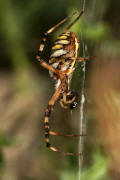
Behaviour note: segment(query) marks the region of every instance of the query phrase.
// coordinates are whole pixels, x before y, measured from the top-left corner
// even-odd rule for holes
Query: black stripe
[[[59,65],[63,65],[63,64],[62,60],[60,63],[59,61]]]
[[[45,33],[44,34],[44,38],[47,38],[48,34],[47,32]]]
[[[45,110],[45,115],[43,116],[48,117],[49,117],[53,106],[52,105],[48,105],[46,111]]]
[[[49,112],[51,112],[53,105],[48,105],[47,108]]]
[[[41,56],[41,52],[42,51],[38,50],[37,55],[40,56]]]
[[[50,147],[50,143],[46,142],[46,147]]]
[[[49,117],[51,112],[52,111],[45,112],[45,116],[44,114],[45,117]]]
[[[45,128],[45,132],[49,133],[49,128]]]
[[[44,126],[49,126],[49,122],[44,122]]]
[[[45,134],[45,138],[49,138],[49,134],[47,134],[49,133]]]

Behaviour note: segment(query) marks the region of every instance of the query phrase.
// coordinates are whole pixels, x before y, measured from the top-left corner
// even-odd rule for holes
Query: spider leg
[[[44,32],[44,36],[43,37],[40,45],[38,54],[40,55],[40,54],[44,49],[45,43],[47,40],[47,36],[54,31],[54,30],[67,21],[68,21],[69,17],[70,18],[78,12],[75,12],[73,13],[67,17],[65,18],[57,24],[51,28],[45,33]]]
[[[77,105],[77,101],[76,100],[78,96],[78,95],[75,91],[71,90],[72,91],[68,90],[70,91],[66,92],[63,93],[61,98],[60,101],[59,101],[62,108],[67,109],[69,108],[72,109]]]
[[[56,91],[52,97],[48,104],[48,106],[45,111],[44,123],[45,129],[45,136],[46,146],[53,151],[58,152],[64,155],[81,155],[81,153],[75,153],[65,152],[55,147],[51,146],[49,136],[54,134],[58,134],[52,131],[50,131],[49,118],[52,111],[55,103],[59,97],[61,92],[62,92],[62,90],[63,84],[61,83]],[[64,135],[67,136],[69,137],[69,135]]]
[[[65,18],[57,24],[48,30],[45,34],[47,35],[51,33],[57,28],[67,21],[73,16],[77,13],[76,11],[74,12],[70,15]]]
[[[65,31],[68,31],[79,19],[83,14],[85,10],[83,9],[80,13],[70,25],[68,25]]]
[[[65,92],[62,94],[62,98],[60,100],[60,104],[63,108],[67,109],[71,107],[70,106],[75,100],[77,96],[77,93],[76,92],[72,90],[72,91]],[[85,134],[63,134],[57,133],[53,131],[49,131],[49,134],[55,136],[71,137],[86,136]],[[68,101],[67,96],[69,96],[69,100]],[[66,104],[68,105],[65,105]]]
[[[68,99],[66,98],[68,94],[65,93],[67,92],[64,92],[59,102],[62,108],[66,109],[70,108],[69,105],[70,103],[71,105],[72,101],[73,103],[76,97],[74,97],[70,100],[66,100]]]
[[[54,147],[50,147],[51,150],[57,152],[58,152],[64,155],[75,156],[79,156],[83,154],[81,152],[77,153],[65,152],[61,150]]]
[[[97,56],[88,56],[84,57],[77,57],[76,60],[77,61],[81,62],[87,60],[91,60],[89,59],[93,58]],[[69,58],[72,60],[74,60],[74,58]]]
[[[45,134],[46,146],[50,148],[49,137],[50,126],[49,125],[49,118],[51,114],[51,112],[53,109],[55,103],[60,95],[60,94],[62,90],[62,85],[63,84],[59,85],[58,89],[56,91],[49,102],[47,107],[45,111],[44,123],[45,129]]]
[[[96,57],[94,56],[88,56],[86,57],[80,57],[75,60],[82,62],[81,61],[87,60],[91,60],[89,59]]]
[[[40,63],[41,67],[42,66],[48,70],[58,75],[59,75],[59,71],[57,70],[53,67],[47,63],[42,59],[41,59],[39,55],[37,55],[36,58]]]
[[[66,93],[67,92],[63,93],[63,100],[65,104],[67,104],[71,103],[76,99],[77,95],[77,93],[76,92],[71,90],[72,91],[69,91]]]
[[[67,109],[69,108],[69,106],[64,104],[68,104],[66,102],[66,93],[65,91],[62,95],[62,97],[61,97],[59,102],[62,108]]]
[[[42,59],[41,58],[38,54],[36,57],[36,58],[40,63],[41,67],[42,66],[48,70],[58,75],[61,80],[65,79],[65,74],[60,70],[58,70],[53,67],[47,63]]]
[[[53,131],[49,131],[49,134],[54,136],[58,136],[69,137],[75,137],[82,136],[86,136],[86,134],[63,134],[57,133]]]
[[[60,99],[59,104],[60,102],[61,107],[65,109],[69,109],[69,106],[67,105],[65,105],[65,102],[64,104],[63,99]]]

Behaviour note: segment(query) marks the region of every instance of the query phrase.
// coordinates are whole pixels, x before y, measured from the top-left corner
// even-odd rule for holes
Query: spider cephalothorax
[[[72,90],[70,90],[70,83],[72,76],[73,73],[75,69],[77,60],[78,61],[82,61],[87,60],[90,58],[88,57],[84,58],[80,57],[78,57],[78,51],[80,46],[80,42],[76,35],[72,32],[69,32],[69,30],[74,23],[78,20],[83,13],[85,11],[81,11],[81,12],[77,17],[65,30],[60,36],[58,36],[54,43],[52,47],[51,54],[49,59],[49,63],[46,63],[41,57],[41,53],[42,53],[44,49],[44,45],[47,39],[47,36],[52,32],[58,27],[65,22],[76,13],[76,12],[64,19],[45,33],[41,43],[40,46],[37,57],[36,57],[42,66],[49,70],[50,75],[55,81],[55,92],[48,104],[48,105],[45,111],[44,123],[45,129],[45,134],[46,146],[52,150],[58,152],[59,152],[65,155],[78,155],[81,153],[71,153],[62,151],[52,146],[51,147],[49,136],[52,135],[57,136],[72,137],[83,136],[80,134],[76,135],[72,134],[60,134],[50,130],[49,119],[52,110],[53,110],[55,102],[59,100],[61,107],[65,108],[65,109],[69,108],[72,109],[76,107],[77,103],[77,98],[78,96],[76,92]]]

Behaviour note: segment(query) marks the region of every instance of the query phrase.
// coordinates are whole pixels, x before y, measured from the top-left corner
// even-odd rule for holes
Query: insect
[[[84,10],[82,10],[71,24],[69,24],[62,34],[58,36],[54,43],[52,47],[51,54],[49,59],[49,63],[48,63],[40,57],[44,49],[45,43],[47,40],[47,36],[53,32],[54,30],[67,21],[74,15],[78,12],[75,12],[67,17],[51,28],[45,33],[42,39],[36,59],[41,63],[39,64],[48,70],[49,70],[50,75],[55,81],[55,92],[49,102],[47,107],[45,111],[44,119],[45,135],[46,146],[53,151],[61,153],[64,155],[79,155],[80,153],[65,152],[51,145],[50,140],[50,135],[56,136],[73,137],[82,136],[82,134],[75,135],[73,134],[60,134],[50,130],[50,126],[49,119],[52,111],[57,100],[58,101],[59,101],[62,108],[68,109],[69,108],[71,109],[76,107],[77,103],[77,94],[74,90],[70,90],[70,83],[72,76],[72,75],[75,70],[76,66],[76,62],[79,61],[89,60],[89,56],[84,58],[82,57],[78,57],[78,53],[80,45],[80,42],[78,38],[75,34],[75,33],[69,31],[69,30],[78,20],[84,12]]]

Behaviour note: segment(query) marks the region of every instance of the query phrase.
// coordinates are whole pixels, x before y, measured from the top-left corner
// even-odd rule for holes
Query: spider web
[[[80,133],[78,134],[85,134],[86,130],[86,122],[84,112],[85,96],[85,78],[86,66],[86,62],[84,61],[82,66],[82,70],[83,74],[82,80],[81,84],[82,83],[81,99],[80,106],[80,118],[79,127],[79,131]],[[82,164],[83,160],[83,153],[84,137],[82,136],[80,136],[78,146],[78,151],[82,154],[81,157],[80,155],[78,160],[79,164],[79,180],[80,180],[81,174]],[[83,44],[83,50],[86,46],[84,45],[84,41]]]
[[[81,94],[80,111],[80,115],[79,126],[79,132],[80,134],[84,134],[86,130],[86,123],[84,113],[85,96],[85,79],[86,65],[86,61],[84,61],[82,65],[82,83],[81,81],[82,85]],[[80,180],[81,178],[82,167],[83,159],[83,155],[82,155],[80,157],[79,155],[78,162],[79,167],[78,172],[78,179]],[[78,150],[81,154],[83,153],[83,147],[84,141],[84,137],[80,136],[78,146]],[[83,57],[87,56],[86,55],[87,46],[85,44],[83,40],[82,39],[83,51]],[[84,0],[83,1],[83,10],[85,10],[85,5],[86,1]],[[81,34],[82,36],[82,31]]]

